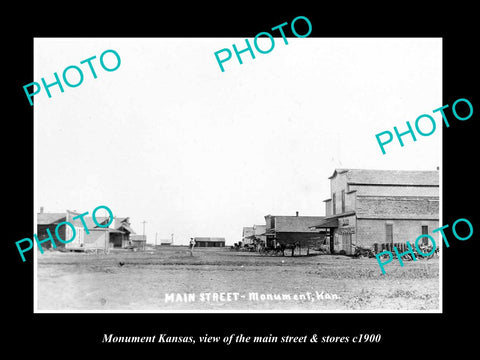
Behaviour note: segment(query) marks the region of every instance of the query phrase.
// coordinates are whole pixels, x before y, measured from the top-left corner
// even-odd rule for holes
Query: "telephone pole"
[[[145,242],[144,241],[144,245],[143,249],[145,250],[146,243],[145,230],[145,225],[146,221],[145,220],[141,223],[143,223],[143,238]]]

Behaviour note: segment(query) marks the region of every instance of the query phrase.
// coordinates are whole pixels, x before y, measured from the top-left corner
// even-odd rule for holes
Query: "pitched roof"
[[[348,216],[355,215],[355,211],[349,211],[339,214],[338,214],[326,216],[318,223],[311,227],[312,228],[320,229],[323,228],[327,228],[338,227],[338,219],[344,217]]]
[[[123,224],[130,225],[129,218],[130,217],[115,217],[114,220],[114,228],[119,229]]]
[[[116,229],[121,230],[123,230],[129,232],[131,234],[136,234],[134,230],[128,225],[124,223]]]
[[[67,210],[69,221],[73,224],[79,227],[84,227],[83,223],[81,218],[73,219],[76,216],[81,214],[75,211]],[[87,228],[90,229],[96,228],[99,226],[93,221],[93,217],[85,216],[83,218]],[[105,217],[97,216],[95,217],[98,223],[102,225],[107,223],[109,221],[109,217]]]
[[[334,178],[337,174],[342,174],[346,173],[347,179],[347,183],[352,184],[366,184],[389,185],[408,185],[439,186],[439,172],[435,170],[431,171],[405,170],[384,170],[362,169],[336,169],[333,174],[328,178],[330,179]]]
[[[37,213],[37,224],[40,225],[47,225],[57,223],[59,223],[66,220],[66,213]]]
[[[318,229],[319,228],[337,228],[338,226],[338,218],[325,218],[319,223],[314,226],[314,228]]]
[[[94,222],[92,217],[84,217],[87,228],[95,228],[99,226]],[[109,217],[96,217],[97,223],[102,225],[108,222]]]
[[[307,232],[318,231],[310,228],[319,223],[325,217],[321,216],[276,216],[272,215],[275,219],[275,232]]]
[[[37,213],[37,225],[47,225],[52,224],[59,223],[63,221],[67,221],[71,222],[72,224],[83,228],[83,224],[80,218],[74,220],[73,217],[81,214],[74,211],[67,210],[67,212],[61,213]],[[93,218],[85,216],[83,218],[85,222],[88,229],[92,229],[98,227],[93,220]],[[96,217],[98,224],[103,224],[108,223],[109,217]],[[67,213],[69,216],[68,220],[67,219]]]

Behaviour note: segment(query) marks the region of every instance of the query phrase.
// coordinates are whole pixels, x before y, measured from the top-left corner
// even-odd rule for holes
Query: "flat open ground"
[[[396,259],[386,266],[386,274],[382,275],[375,258],[355,258],[333,255],[301,256],[262,256],[257,253],[239,252],[224,248],[196,248],[192,258],[187,247],[175,247],[135,252],[124,250],[113,251],[109,254],[64,253],[55,251],[47,251],[43,254],[37,253],[37,301],[38,311],[49,310],[61,311],[80,310],[145,310],[155,312],[178,310],[287,311],[297,311],[376,310],[386,312],[393,310],[439,310],[439,258],[406,262],[402,268]],[[225,293],[223,299],[213,299],[213,293]],[[187,294],[191,301],[185,302],[183,294]],[[277,299],[270,299],[277,293]]]

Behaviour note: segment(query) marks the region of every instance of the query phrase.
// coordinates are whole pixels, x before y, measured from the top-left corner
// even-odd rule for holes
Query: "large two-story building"
[[[405,171],[350,169],[336,169],[330,178],[331,197],[325,201],[326,211],[326,217],[313,226],[314,229],[325,229],[327,248],[332,253],[343,250],[348,255],[354,252],[356,246],[372,248],[374,244],[414,242],[420,234],[430,234],[438,242],[438,234],[432,234],[432,230],[439,227],[439,171]],[[422,243],[427,243],[429,239],[423,238]]]

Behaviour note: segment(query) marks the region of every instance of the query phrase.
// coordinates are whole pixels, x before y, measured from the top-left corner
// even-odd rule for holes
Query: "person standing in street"
[[[193,256],[193,249],[196,243],[194,239],[195,238],[190,238],[189,248],[190,250],[190,255]]]

